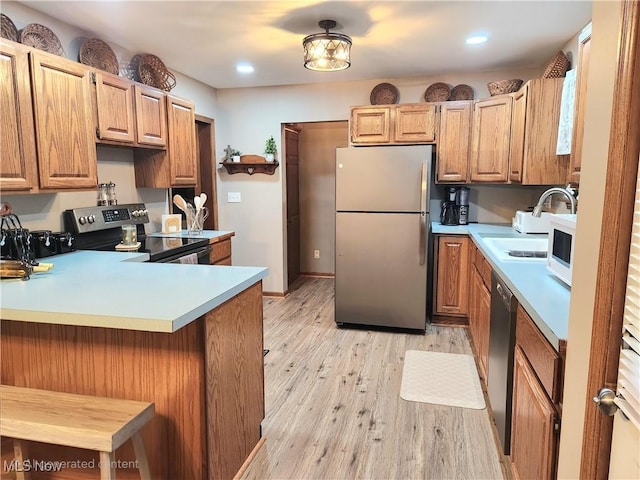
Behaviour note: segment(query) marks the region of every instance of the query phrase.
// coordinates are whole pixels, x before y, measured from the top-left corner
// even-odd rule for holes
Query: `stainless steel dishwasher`
[[[513,368],[514,358],[516,314],[517,302],[512,293],[496,274],[492,271],[491,310],[489,341],[488,378],[488,395],[499,436],[505,456],[510,454],[511,420],[513,381]]]

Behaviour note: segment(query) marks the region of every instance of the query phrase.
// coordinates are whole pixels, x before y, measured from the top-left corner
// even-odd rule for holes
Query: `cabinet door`
[[[512,101],[512,96],[506,95],[496,98],[479,101],[475,104],[472,143],[471,170],[471,182],[508,182],[508,167]]]
[[[581,35],[578,56],[578,65],[575,103],[571,153],[570,157],[569,182],[579,183],[580,179],[582,152],[582,148],[584,133],[584,121],[586,102],[587,80],[589,69],[591,30],[590,28]]]
[[[197,182],[197,155],[195,135],[195,108],[192,102],[168,95],[167,100],[169,143],[170,166],[171,170],[171,182],[172,186],[181,185],[195,185]]]
[[[471,134],[471,123],[473,102],[468,101],[442,103],[440,107],[439,128],[437,147],[437,182],[447,182],[466,183],[469,179],[469,150]]]
[[[422,104],[418,105],[406,105],[395,107],[395,126],[393,140],[400,143],[408,142],[413,143],[431,143],[435,142],[435,104]]]
[[[28,51],[20,46],[1,42],[0,47],[0,158],[0,189],[4,192],[13,190],[20,191],[27,191],[37,188],[37,172],[32,103],[29,72]]]
[[[155,89],[138,85],[134,86],[135,99],[136,121],[136,140],[138,144],[159,147],[166,147],[167,143],[167,113],[165,99],[165,94]]]
[[[551,402],[546,396],[533,371],[520,347],[516,344],[514,363],[514,372],[512,416],[511,460],[516,479],[538,479],[542,480],[554,478],[556,445],[557,439],[554,428],[556,421],[556,413]]]
[[[97,184],[97,167],[91,74],[91,69],[85,65],[56,56],[33,50],[30,54],[33,86],[34,112],[40,183],[41,188],[65,189],[70,188],[95,188]]]
[[[98,139],[107,140],[131,144],[135,142],[134,101],[133,84],[129,81],[120,77],[99,72],[95,72],[98,126]]]
[[[484,284],[480,275],[477,275],[477,307],[478,352],[481,374],[486,381],[488,372],[489,338],[490,324],[491,294]]]
[[[509,179],[513,182],[521,182],[524,157],[524,148],[525,136],[528,84],[524,84],[526,85],[513,95],[512,121],[511,126],[510,149],[510,159],[509,163],[510,172]]]
[[[388,143],[391,141],[392,118],[392,107],[357,107],[352,109],[351,114],[350,128],[351,132],[351,142],[355,144]]]
[[[438,243],[436,302],[436,313],[443,315],[455,315],[464,316],[468,315],[469,240],[466,236],[439,236]]]

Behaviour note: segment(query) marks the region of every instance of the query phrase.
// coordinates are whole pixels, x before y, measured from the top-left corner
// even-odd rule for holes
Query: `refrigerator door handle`
[[[419,265],[424,265],[426,260],[426,244],[427,222],[426,204],[427,200],[427,163],[423,161],[421,175],[421,196],[420,194],[421,203],[419,245]]]
[[[428,215],[425,213],[421,213],[420,218],[420,224],[419,247],[419,265],[424,265],[426,260],[426,243],[427,221]]]

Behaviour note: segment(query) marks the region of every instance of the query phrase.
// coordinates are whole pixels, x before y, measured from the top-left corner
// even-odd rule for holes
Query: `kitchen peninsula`
[[[232,478],[260,438],[264,407],[262,281],[267,273],[267,268],[145,263],[148,254],[79,251],[54,257],[55,267],[48,273],[33,275],[29,281],[3,280],[0,289],[2,327],[1,342],[1,384],[82,394],[154,402],[156,415],[141,431],[153,478]],[[30,458],[39,459],[50,458],[83,459],[91,452],[69,450],[42,444],[33,444]],[[133,461],[133,450],[126,444],[115,453],[118,461]],[[70,470],[64,478],[82,477],[87,472]]]

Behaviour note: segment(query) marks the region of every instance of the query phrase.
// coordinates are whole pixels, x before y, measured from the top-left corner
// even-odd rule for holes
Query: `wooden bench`
[[[153,403],[80,395],[3,385],[0,388],[0,435],[13,438],[14,452],[18,465],[28,458],[27,446],[26,442],[31,441],[86,449],[100,452],[100,480],[115,479],[115,450],[129,439],[132,440],[141,480],[151,480],[151,475],[139,429],[155,415]],[[18,480],[29,480],[29,472],[18,469],[17,475]]]

